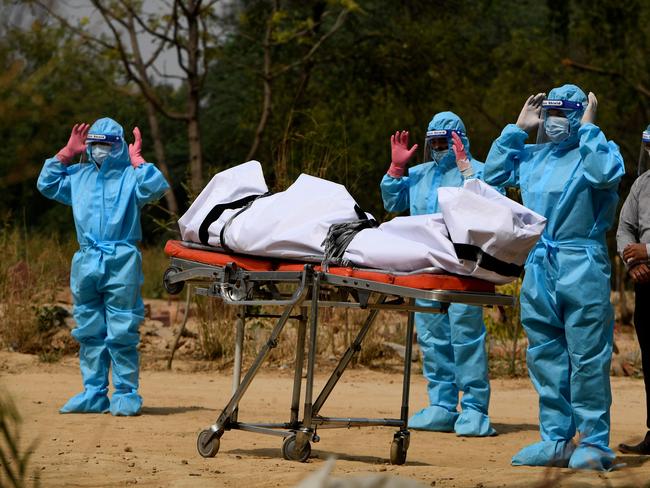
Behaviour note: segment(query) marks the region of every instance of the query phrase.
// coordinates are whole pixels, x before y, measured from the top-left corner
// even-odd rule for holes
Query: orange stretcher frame
[[[445,313],[450,303],[461,303],[483,306],[514,304],[514,297],[496,293],[494,284],[473,278],[434,273],[395,274],[379,270],[344,267],[323,267],[314,263],[293,262],[232,254],[196,248],[195,244],[172,240],[166,243],[165,252],[170,258],[170,265],[163,276],[163,283],[169,294],[178,294],[188,284],[188,301],[192,290],[196,294],[222,300],[225,304],[239,306],[236,328],[232,395],[214,423],[199,433],[197,440],[197,450],[202,457],[214,457],[219,449],[221,439],[226,431],[239,430],[283,437],[282,454],[285,459],[305,462],[311,454],[311,444],[320,441],[317,429],[374,426],[390,426],[398,428],[390,446],[390,463],[405,464],[410,437],[407,426],[411,362],[414,331],[414,313]],[[399,418],[385,418],[377,419],[322,416],[321,409],[354,356],[361,350],[363,341],[381,310],[400,310],[408,313],[404,342],[405,346],[401,409]],[[240,401],[270,352],[275,347],[285,325],[291,319],[298,321],[294,369],[294,378],[289,421],[280,423],[264,422],[243,422],[238,419]],[[314,395],[314,379],[317,345],[318,313],[322,307],[345,307],[366,310],[368,315],[354,340],[342,356],[319,395]],[[245,321],[249,317],[277,318],[277,322],[242,379],[242,361]],[[416,304],[417,299],[435,301],[437,306],[424,306]],[[262,307],[275,307],[273,313],[262,313]],[[303,392],[303,367],[306,361],[307,369]]]
[[[352,277],[401,286],[426,290],[439,289],[457,291],[467,291],[495,293],[495,284],[479,279],[448,274],[428,273],[404,274],[392,274],[388,272],[377,270],[346,267],[330,267],[328,272],[336,275]],[[165,253],[169,256],[214,266],[225,266],[233,263],[243,270],[252,271],[278,271],[282,272],[301,271],[305,263],[287,262],[256,257],[225,253],[191,248],[184,246],[181,241],[169,240],[165,247]],[[314,271],[322,271],[321,266],[314,266]]]

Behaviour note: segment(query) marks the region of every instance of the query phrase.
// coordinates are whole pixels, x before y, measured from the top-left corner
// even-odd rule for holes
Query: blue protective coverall
[[[138,415],[143,402],[138,392],[139,354],[137,348],[139,340],[138,328],[144,317],[144,307],[140,290],[143,280],[141,255],[136,243],[141,239],[140,212],[144,205],[160,198],[169,186],[161,172],[152,163],[145,163],[134,169],[131,165],[122,127],[110,118],[101,118],[92,125],[90,134],[118,135],[122,145],[99,166],[92,162],[89,143],[86,152],[90,161],[66,166],[55,157],[46,160],[38,180],[38,189],[45,196],[72,207],[79,248],[72,260],[70,284],[74,303],[74,317],[78,326],[71,333],[80,345],[79,359],[84,391],[70,399],[61,409],[61,413],[80,412],[110,412],[114,415]],[[114,391],[110,401],[107,396],[109,365],[112,365],[112,380]]]
[[[485,345],[486,335],[482,307],[462,304],[450,304],[447,314],[415,313],[415,320],[418,342],[423,356],[423,373],[428,382],[429,406],[411,417],[408,424],[409,428],[449,432],[454,431],[461,436],[484,436],[496,434],[489,421],[488,412],[490,389]],[[407,177],[394,178],[386,174],[381,181],[381,189],[384,206],[389,212],[400,212],[410,210],[411,215],[429,214],[439,212],[437,188],[442,187],[459,187],[463,185],[463,177],[457,167],[450,140],[449,153],[440,163],[428,162],[409,168]],[[450,129],[465,132],[465,127],[461,119],[453,112],[442,112],[435,115],[428,126],[428,130]],[[461,137],[473,168],[475,177],[482,177],[483,164],[472,157],[469,151],[469,141],[465,135]],[[438,307],[437,301],[417,300],[419,306]],[[457,410],[459,395],[463,391],[460,415]]]
[[[515,125],[507,125],[491,147],[484,169],[486,183],[520,188],[524,205],[548,219],[545,231],[527,260],[521,294],[521,319],[528,338],[527,363],[530,377],[539,395],[539,416],[542,441],[526,447],[513,457],[513,465],[553,465],[577,468],[610,469],[615,457],[609,446],[611,392],[609,378],[613,333],[613,309],[610,302],[610,266],[605,236],[615,217],[618,184],[625,171],[622,157],[616,144],[607,140],[602,131],[592,123],[580,124],[584,109],[566,112],[570,128],[569,137],[562,142],[526,145],[527,133]],[[548,99],[581,102],[586,106],[587,97],[576,85],[565,85],[550,91]],[[571,442],[577,430],[580,435],[578,448]]]

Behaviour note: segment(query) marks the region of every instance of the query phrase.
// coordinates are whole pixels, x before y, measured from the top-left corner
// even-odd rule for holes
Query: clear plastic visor
[[[432,155],[434,151],[441,151],[449,149],[450,151],[453,142],[452,133],[455,132],[460,136],[464,136],[464,132],[452,130],[444,129],[442,130],[431,130],[427,131],[425,138],[423,158],[423,162],[427,162],[433,160],[433,156]]]
[[[649,169],[650,157],[650,132],[644,132],[642,135],[638,161],[637,168],[637,177],[643,173]]]
[[[544,100],[542,104],[537,132],[536,143],[541,144],[551,142],[545,130],[544,124],[548,116],[557,116],[566,118],[568,112],[582,109],[583,104],[579,102],[574,102],[566,100]]]

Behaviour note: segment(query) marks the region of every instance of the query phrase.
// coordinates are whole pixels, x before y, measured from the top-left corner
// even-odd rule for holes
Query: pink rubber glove
[[[142,143],[142,139],[140,131],[138,127],[135,127],[133,130],[134,139],[135,139],[133,144],[129,144],[128,148],[131,164],[135,168],[136,168],[143,164],[145,161],[141,154]]]
[[[455,157],[457,166],[459,170],[464,177],[468,177],[473,175],[473,169],[469,160],[462,141],[460,137],[456,132],[452,132],[452,136],[453,142],[452,147]]]
[[[406,165],[418,149],[418,145],[416,143],[410,150],[408,147],[409,131],[398,131],[393,135],[391,137],[391,153],[392,161],[387,173],[390,176],[394,178],[401,178],[404,174]]]
[[[56,154],[56,158],[64,165],[68,165],[72,163],[73,158],[86,150],[86,138],[90,128],[89,124],[82,123],[80,124],[74,124],[70,137],[66,145]]]

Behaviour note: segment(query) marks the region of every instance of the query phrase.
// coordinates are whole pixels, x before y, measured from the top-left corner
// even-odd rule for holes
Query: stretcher
[[[282,454],[285,459],[305,462],[311,454],[311,444],[319,441],[318,429],[372,426],[388,426],[397,428],[390,447],[390,463],[399,465],[405,463],[409,446],[408,415],[409,392],[414,323],[414,312],[445,313],[450,302],[484,306],[513,305],[514,296],[495,293],[495,285],[479,279],[428,272],[395,274],[377,270],[327,266],[316,263],[279,261],[219,252],[213,248],[192,243],[169,240],[164,250],[170,258],[170,265],[163,277],[164,286],[170,294],[179,294],[187,283],[195,294],[222,300],[226,304],[240,307],[236,324],[232,396],[214,423],[199,433],[197,440],[197,450],[202,457],[214,457],[218,452],[221,438],[226,431],[241,430],[283,437]],[[329,396],[353,358],[361,349],[363,341],[381,310],[400,310],[407,313],[401,408],[399,418],[357,418],[324,416],[321,412]],[[297,320],[297,341],[295,353],[293,387],[288,421],[283,423],[257,422],[243,422],[238,417],[239,403],[272,349],[277,346],[279,337],[289,320]],[[314,374],[317,348],[318,310],[325,307],[345,307],[367,310],[367,315],[354,340],[341,357],[321,391],[316,396],[314,390]],[[242,379],[242,357],[245,322],[250,317],[277,318],[266,342],[259,351]],[[438,308],[417,306],[417,299],[431,300],[440,303]],[[281,307],[281,313],[262,313],[266,307]],[[302,393],[305,360],[304,398]]]

